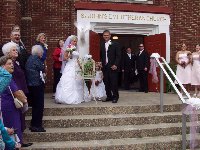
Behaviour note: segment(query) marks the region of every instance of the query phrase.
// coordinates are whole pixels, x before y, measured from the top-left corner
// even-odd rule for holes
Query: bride
[[[62,75],[56,89],[55,97],[55,101],[56,103],[71,104],[78,104],[85,101],[85,102],[90,101],[88,89],[84,81],[81,77],[79,73],[81,69],[80,68],[79,62],[78,57],[79,59],[79,54],[77,50],[76,51],[77,40],[77,36],[73,35],[72,35],[68,37],[63,47],[64,54],[63,55],[63,69],[61,69],[62,73]],[[75,49],[74,51],[72,50]]]

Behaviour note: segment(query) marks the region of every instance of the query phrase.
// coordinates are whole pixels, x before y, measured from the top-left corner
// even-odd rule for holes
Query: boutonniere
[[[108,42],[109,47],[111,44],[112,46],[112,43],[110,39]]]

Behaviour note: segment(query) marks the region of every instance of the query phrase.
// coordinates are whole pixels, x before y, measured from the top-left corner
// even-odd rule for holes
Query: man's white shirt
[[[145,49],[141,50],[140,49],[139,57],[141,54],[144,50]]]
[[[129,56],[130,60],[131,58],[131,54],[129,53],[126,54]]]
[[[106,56],[106,63],[107,65],[108,61],[107,53],[109,45],[109,41],[105,43]]]

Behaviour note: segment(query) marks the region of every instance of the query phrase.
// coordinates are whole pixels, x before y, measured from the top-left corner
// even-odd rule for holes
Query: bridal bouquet
[[[71,53],[76,50],[76,47],[75,46],[70,44],[70,45],[67,46],[66,51],[70,53]]]

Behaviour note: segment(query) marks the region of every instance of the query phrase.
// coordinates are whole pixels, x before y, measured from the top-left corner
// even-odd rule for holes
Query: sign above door
[[[166,14],[158,14],[146,13],[128,12],[109,11],[104,11],[86,10],[77,10],[77,20],[85,22],[100,22],[119,23],[125,23],[140,24],[144,24],[163,25],[169,25],[170,23],[170,16]]]

